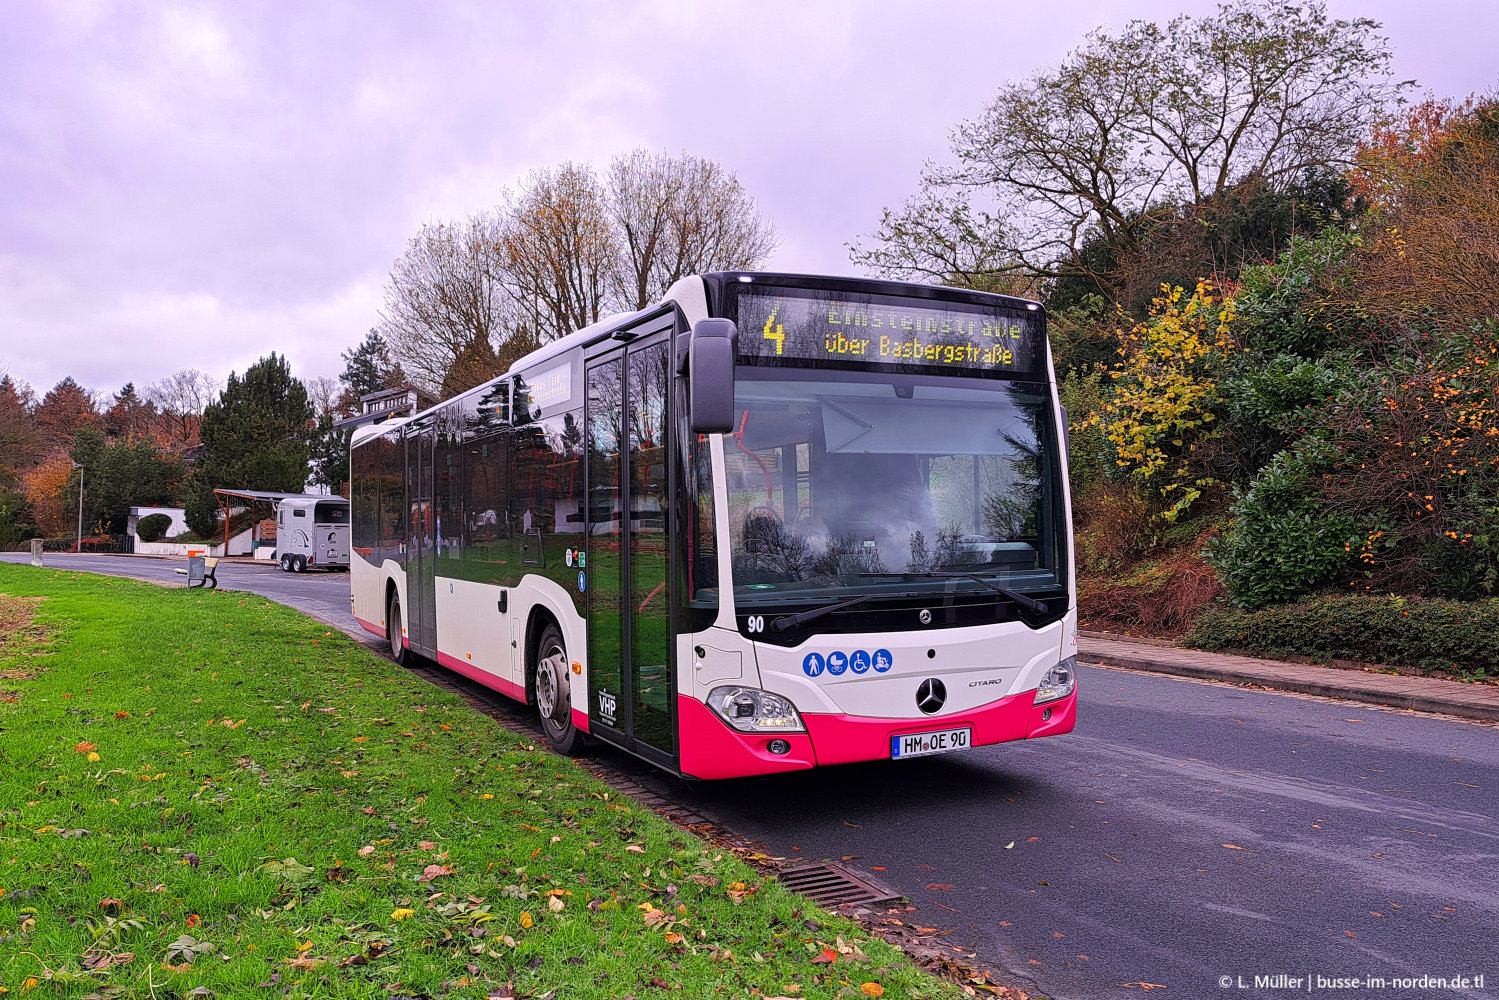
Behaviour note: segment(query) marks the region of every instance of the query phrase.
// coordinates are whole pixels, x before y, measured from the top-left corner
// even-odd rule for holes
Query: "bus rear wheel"
[[[534,687],[535,701],[542,727],[553,750],[563,755],[575,755],[583,749],[584,736],[573,723],[571,706],[569,665],[564,643],[559,629],[553,624],[549,624],[542,634],[538,648]]]
[[[411,666],[413,655],[406,646],[404,640],[402,611],[398,595],[392,591],[389,601],[386,618],[387,624],[387,637],[392,659],[400,666]]]

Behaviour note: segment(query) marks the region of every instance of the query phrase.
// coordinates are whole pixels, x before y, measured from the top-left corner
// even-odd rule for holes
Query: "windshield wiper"
[[[902,598],[920,596],[915,592],[901,592],[897,593],[880,593],[864,594],[807,611],[774,619],[771,623],[771,627],[779,632],[815,619],[827,614],[863,603],[875,598]]]
[[[961,578],[968,579],[981,585],[1022,606],[1039,613],[1047,613],[1048,609],[1047,605],[1023,594],[994,583],[975,573],[956,571],[925,571],[919,572],[897,571],[884,573],[860,573],[860,577],[892,577],[907,578],[916,577],[939,578]]]

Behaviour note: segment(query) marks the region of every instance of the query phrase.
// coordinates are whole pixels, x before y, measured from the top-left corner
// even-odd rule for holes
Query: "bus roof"
[[[637,319],[658,311],[668,303],[678,305],[689,324],[708,317],[708,287],[735,282],[813,286],[824,284],[833,288],[934,298],[949,294],[968,299],[999,299],[1011,308],[1037,310],[1044,308],[1038,302],[1013,296],[960,288],[881,279],[805,274],[789,272],[719,271],[684,277],[670,287],[660,301],[639,310],[615,313],[539,347],[514,362],[506,373],[408,417],[387,419],[381,423],[354,428],[350,441],[352,447],[394,430],[460,398],[485,391],[498,382],[565,354],[572,349],[584,346]]]

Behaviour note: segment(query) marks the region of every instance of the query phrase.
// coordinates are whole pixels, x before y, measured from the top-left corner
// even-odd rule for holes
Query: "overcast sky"
[[[337,375],[344,350],[376,322],[383,282],[403,243],[425,221],[460,217],[486,207],[531,169],[571,159],[604,165],[613,154],[637,147],[705,155],[735,171],[784,239],[770,267],[847,274],[845,243],[872,229],[882,208],[911,193],[924,160],[944,157],[948,127],[979,112],[1000,84],[1056,64],[1092,28],[1212,9],[1202,2],[821,2],[597,2],[113,4],[72,0],[6,4],[0,58],[0,368],[44,391],[66,374],[103,393],[192,366],[221,379],[273,349],[286,354],[298,376]],[[1489,0],[1334,2],[1334,16],[1377,18],[1392,41],[1397,73],[1442,96],[1489,91],[1499,82],[1499,3]]]

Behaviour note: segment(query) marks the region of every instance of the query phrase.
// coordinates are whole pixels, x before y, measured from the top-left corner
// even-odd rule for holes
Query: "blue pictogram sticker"
[[[853,673],[862,675],[868,671],[871,665],[870,653],[862,650],[855,650],[850,654],[849,661],[849,667]]]
[[[848,658],[846,654],[841,651],[835,651],[827,655],[827,668],[830,673],[836,676],[844,673],[848,666]]]
[[[807,676],[812,677],[817,677],[824,671],[824,662],[823,657],[819,654],[815,652],[809,654],[804,658],[803,669]]]
[[[888,671],[893,665],[893,659],[891,653],[885,649],[877,649],[873,654],[873,666],[876,671],[882,673]]]
[[[579,571],[577,579],[577,585],[580,592],[585,591],[586,587],[585,576],[585,572]]]

